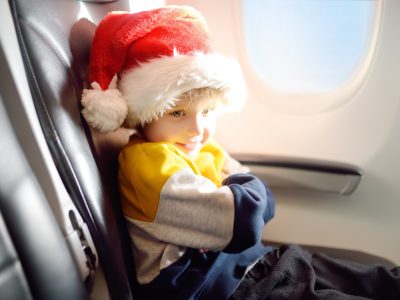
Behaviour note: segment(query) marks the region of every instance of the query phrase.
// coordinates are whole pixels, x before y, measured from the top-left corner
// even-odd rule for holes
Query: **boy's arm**
[[[224,184],[228,185],[234,196],[235,208],[233,235],[232,239],[229,244],[224,250],[226,252],[239,252],[243,250],[243,246],[248,245],[253,245],[261,239],[263,225],[273,218],[275,211],[275,201],[273,196],[267,185],[262,182],[256,177],[250,174],[234,174],[225,179]],[[264,202],[266,204],[265,209],[263,206]]]
[[[229,177],[223,186],[218,188],[206,178],[194,174],[189,170],[185,170],[171,176],[165,184],[161,192],[157,215],[153,223],[157,238],[166,242],[193,248],[208,248],[214,250],[222,250],[228,252],[240,252],[252,246],[260,240],[265,223],[273,216],[274,198],[267,199],[270,193],[263,183],[256,177],[250,174],[239,174]]]
[[[273,198],[269,196],[269,191],[259,179],[249,174],[237,174],[228,178],[221,187],[217,187],[212,181],[193,172],[186,162],[166,151],[153,152],[147,149],[133,153],[124,152],[120,157],[120,187],[125,203],[131,203],[124,211],[128,220],[155,238],[165,242],[187,247],[217,250],[225,250],[231,252],[239,252],[251,246],[260,239],[265,223],[272,214]]]

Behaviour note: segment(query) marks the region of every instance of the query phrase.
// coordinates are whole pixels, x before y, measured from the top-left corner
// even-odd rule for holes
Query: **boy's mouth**
[[[202,145],[201,142],[192,142],[188,143],[176,143],[179,147],[187,151],[191,151],[199,149]]]

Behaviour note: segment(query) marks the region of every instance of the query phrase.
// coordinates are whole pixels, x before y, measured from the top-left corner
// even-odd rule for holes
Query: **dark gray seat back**
[[[116,1],[109,3],[86,2],[73,0],[9,0],[11,6],[35,107],[49,148],[63,182],[73,201],[87,225],[92,236],[105,277],[110,295],[115,299],[130,299],[135,280],[132,258],[130,253],[128,236],[119,204],[117,185],[117,171],[116,156],[121,145],[127,142],[129,133],[123,130],[107,135],[100,136],[90,130],[82,119],[80,101],[82,90],[87,83],[87,69],[91,42],[97,22],[110,10],[128,10],[127,1]],[[93,21],[83,18],[83,11],[91,16]]]
[[[0,49],[0,67],[2,71],[0,86],[0,134],[1,138],[0,149],[0,299],[88,299],[88,295],[70,251],[51,209],[26,159],[11,123],[7,112],[15,106],[17,98],[16,89],[10,75],[10,71],[2,49]],[[27,117],[19,113],[20,118]]]

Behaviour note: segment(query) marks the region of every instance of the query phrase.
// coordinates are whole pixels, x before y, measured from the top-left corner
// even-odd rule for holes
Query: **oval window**
[[[377,39],[377,30],[380,13],[381,1],[367,0],[343,0],[339,1],[325,0],[265,0],[261,1],[243,0],[240,8],[244,37],[245,52],[249,64],[258,77],[267,85],[268,89],[276,93],[283,93],[296,99],[296,95],[322,95],[341,89],[346,85],[353,84],[353,89],[358,85],[353,83],[361,80],[360,76],[364,79],[366,71],[370,64],[373,50]]]

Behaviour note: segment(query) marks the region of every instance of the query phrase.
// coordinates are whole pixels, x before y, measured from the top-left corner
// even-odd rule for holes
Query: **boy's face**
[[[162,116],[155,120],[144,126],[143,131],[144,137],[151,142],[167,142],[173,144],[188,155],[192,157],[198,153],[200,149],[204,146],[215,131],[216,119],[216,112],[209,108],[210,100],[203,98],[192,101],[186,99],[180,100],[175,107],[165,112]]]

